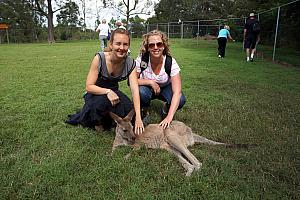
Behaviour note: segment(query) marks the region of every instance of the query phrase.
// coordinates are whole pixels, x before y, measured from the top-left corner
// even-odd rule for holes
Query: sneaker
[[[221,58],[221,55],[218,55],[219,58]]]
[[[250,58],[250,62],[253,62],[255,60],[252,58]]]

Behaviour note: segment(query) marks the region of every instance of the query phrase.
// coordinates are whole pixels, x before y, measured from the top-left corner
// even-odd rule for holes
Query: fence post
[[[199,41],[200,29],[200,23],[198,19],[198,24],[196,25],[198,25],[197,29],[198,27],[197,36],[196,34],[197,40],[197,47],[199,45]]]
[[[170,32],[169,28],[170,29],[169,21],[168,23],[168,27],[167,28],[168,34],[168,38],[170,38],[169,35],[169,30]]]
[[[6,29],[7,42],[9,45],[9,38],[8,29]]]
[[[278,7],[277,17],[276,28],[274,41],[273,54],[272,60],[274,61],[275,59],[276,46],[277,42],[278,28],[279,24],[280,12],[280,7]]]
[[[183,20],[181,23],[181,39],[183,39]]]

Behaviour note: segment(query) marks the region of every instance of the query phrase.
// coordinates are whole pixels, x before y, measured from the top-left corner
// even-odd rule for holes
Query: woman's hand
[[[160,93],[160,86],[154,81],[152,81],[151,86],[156,96],[157,95]]]
[[[135,126],[134,131],[136,135],[138,135],[142,134],[144,130],[144,126],[142,120],[140,119],[141,120],[136,119],[135,122]]]
[[[120,100],[118,96],[114,91],[110,90],[109,90],[107,94],[107,96],[110,101],[112,105],[113,106],[114,106],[120,102]]]
[[[163,122],[162,120],[159,125],[163,127],[163,129],[165,129],[169,127],[171,122],[172,122],[172,118],[167,116],[164,120],[163,118]]]

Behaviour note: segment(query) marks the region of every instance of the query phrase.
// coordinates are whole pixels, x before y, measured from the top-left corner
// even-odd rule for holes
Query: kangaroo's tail
[[[257,144],[226,144],[225,147],[230,148],[242,148],[246,149],[258,146]]]
[[[195,134],[193,134],[193,137],[196,144],[202,144],[215,145],[219,145],[224,146],[228,148],[248,148],[258,146],[255,144],[231,144],[219,142],[211,140],[199,135]]]

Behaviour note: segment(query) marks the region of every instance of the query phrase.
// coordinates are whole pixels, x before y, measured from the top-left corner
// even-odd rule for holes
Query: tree
[[[72,26],[74,27],[80,23],[78,17],[79,13],[79,9],[78,5],[75,2],[69,1],[63,6],[63,8],[57,16],[57,21],[59,25],[66,26]]]
[[[61,7],[55,10],[53,10],[52,4],[52,0],[46,0],[47,5],[43,4],[46,2],[43,0],[35,0],[35,5],[33,5],[33,9],[39,12],[41,15],[46,17],[47,18],[48,32],[48,42],[50,43],[54,43],[55,41],[54,36],[54,32],[53,17],[54,13],[64,8],[62,7]],[[31,1],[29,0],[23,0],[26,1]],[[57,5],[59,5],[58,2]]]
[[[162,0],[157,4],[155,6],[155,16],[147,21],[150,22],[158,21],[163,22],[175,22],[179,20],[183,21],[207,19],[224,18],[239,16],[238,17],[245,13],[243,8],[252,9],[251,2],[247,1],[231,0]]]
[[[130,17],[133,16],[140,14],[144,14],[148,15],[150,14],[148,8],[152,5],[152,1],[148,0],[145,1],[147,2],[142,2],[138,0],[132,0],[134,1],[128,0],[123,0],[118,3],[118,6],[114,6],[115,9],[119,12],[126,17],[126,25],[128,26]]]
[[[15,31],[15,40],[19,42],[30,42],[34,39],[32,38],[37,38],[36,28],[41,27],[41,23],[38,17],[31,8],[31,2],[27,2],[22,0],[7,0],[3,1],[0,1],[0,23],[5,23],[9,24],[9,27],[19,31]]]
[[[142,35],[144,30],[145,30],[145,20],[140,18],[137,14],[135,17],[129,19],[130,24],[131,26],[130,28],[132,33],[136,34],[137,37],[139,34]]]

